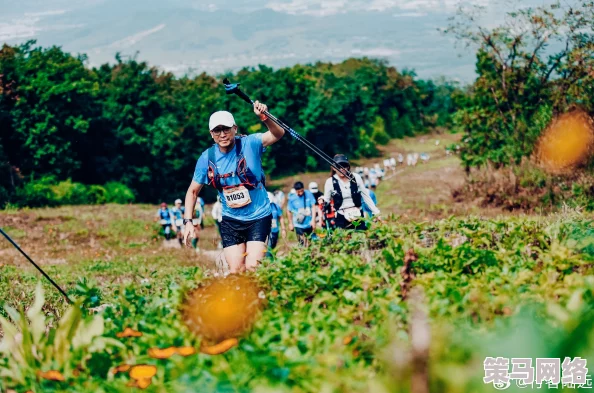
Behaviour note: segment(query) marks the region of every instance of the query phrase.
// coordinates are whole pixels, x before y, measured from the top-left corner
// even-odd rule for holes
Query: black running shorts
[[[272,215],[270,215],[261,219],[249,221],[241,221],[224,216],[220,224],[220,232],[224,248],[252,241],[265,242],[266,244],[267,238],[271,231]]]

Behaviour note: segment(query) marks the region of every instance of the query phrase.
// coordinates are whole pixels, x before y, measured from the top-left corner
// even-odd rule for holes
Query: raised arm
[[[268,118],[263,121],[269,130],[263,134],[262,139],[263,146],[266,147],[271,145],[275,143],[283,137],[285,132],[281,127]],[[262,118],[263,112],[267,111],[268,109],[266,105],[256,101],[254,103],[254,112]]]

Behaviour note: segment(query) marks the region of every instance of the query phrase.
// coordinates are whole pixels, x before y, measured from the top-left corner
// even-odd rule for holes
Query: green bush
[[[73,183],[69,178],[68,180],[60,182],[55,185],[49,186],[53,192],[53,197],[57,205],[77,205],[90,203],[89,199],[87,186],[80,183]]]
[[[107,202],[107,196],[108,194],[106,190],[103,186],[95,185],[89,185],[87,193],[88,203],[93,204],[103,204]]]
[[[57,202],[52,185],[55,180],[54,176],[45,176],[38,180],[33,180],[27,183],[22,187],[17,190],[15,203],[19,206],[39,207],[46,206],[57,206]]]
[[[86,185],[79,183],[73,182],[69,179],[65,181],[57,182],[54,176],[47,176],[37,180],[32,180],[17,190],[15,204],[21,207],[35,207],[90,204],[119,203],[128,203],[133,202],[135,198],[133,192],[126,186],[120,183],[114,182],[109,182],[106,186],[94,185]]]
[[[390,142],[390,137],[386,131],[385,123],[382,117],[377,116],[376,119],[372,125],[373,132],[372,135],[372,140],[376,143],[382,145],[386,145]]]
[[[317,169],[318,165],[317,160],[312,156],[307,156],[306,163],[306,167],[308,171],[313,171]]]
[[[110,182],[105,185],[106,195],[106,202],[111,203],[125,204],[134,202],[135,196],[133,192],[130,188],[123,184],[118,182]]]

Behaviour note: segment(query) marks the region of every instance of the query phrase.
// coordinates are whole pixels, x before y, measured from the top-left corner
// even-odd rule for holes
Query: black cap
[[[336,154],[334,157],[334,161],[339,164],[349,164],[350,166],[348,158],[343,154]]]
[[[299,181],[295,183],[293,187],[295,190],[299,190],[304,188],[304,184],[301,182]]]

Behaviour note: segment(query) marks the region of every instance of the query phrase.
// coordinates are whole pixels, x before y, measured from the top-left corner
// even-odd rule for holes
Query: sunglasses
[[[216,128],[210,131],[215,135],[219,135],[222,133],[226,134],[230,134],[232,131],[233,127],[224,127],[220,128]]]

